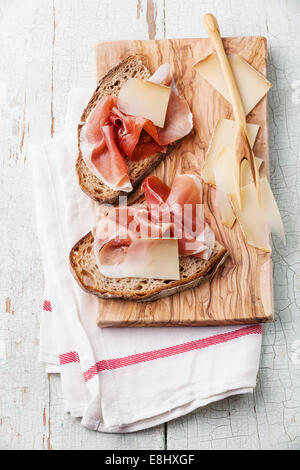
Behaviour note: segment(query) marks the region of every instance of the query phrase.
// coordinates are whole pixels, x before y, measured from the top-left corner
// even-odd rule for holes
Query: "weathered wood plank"
[[[0,363],[0,449],[41,448],[47,448],[47,431],[44,425],[48,418],[49,384],[43,366],[37,362],[39,338],[39,320],[43,291],[43,279],[38,242],[35,233],[33,199],[31,183],[31,169],[26,159],[28,143],[30,138],[47,139],[51,133],[51,57],[52,27],[51,22],[52,10],[49,2],[42,4],[32,0],[25,2],[15,0],[1,2],[0,11],[0,40],[1,48],[0,61],[2,93],[0,108],[1,123],[0,134],[1,173],[0,224],[1,253],[0,288],[1,301],[0,306],[0,340],[3,359]]]
[[[269,51],[269,78],[273,85],[269,95],[271,185],[279,205],[287,233],[287,246],[283,247],[280,241],[274,238],[273,245],[274,298],[276,322],[264,326],[262,355],[257,387],[253,396],[236,397],[211,405],[177,421],[168,424],[168,448],[239,449],[300,449],[300,407],[299,344],[300,334],[299,301],[300,272],[299,241],[300,226],[299,217],[299,102],[296,88],[299,77],[300,56],[297,49],[300,39],[299,29],[295,26],[300,18],[299,2],[295,0],[288,2],[271,2],[259,0],[249,1],[231,0],[223,3],[216,0],[190,1],[188,10],[184,0],[166,0],[166,37],[199,37],[206,36],[201,20],[203,14],[209,11],[215,14],[219,20],[222,34],[226,36],[255,34],[267,36]],[[298,355],[292,352],[298,346]]]
[[[56,30],[55,34],[53,62],[54,78],[54,98],[55,130],[58,131],[62,126],[67,103],[67,95],[71,86],[94,86],[96,82],[95,47],[99,41],[122,39],[147,39],[154,34],[156,39],[163,38],[164,26],[163,0],[156,1],[118,0],[91,0],[87,1],[81,0],[66,0],[55,3],[55,18]]]

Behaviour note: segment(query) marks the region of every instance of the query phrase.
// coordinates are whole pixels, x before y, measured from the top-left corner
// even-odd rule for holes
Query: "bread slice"
[[[122,85],[129,79],[134,77],[144,79],[148,79],[151,74],[143,62],[146,62],[146,58],[142,54],[128,57],[111,70],[100,80],[96,89],[91,99],[83,113],[78,128],[78,146],[79,152],[76,164],[76,170],[78,177],[79,185],[86,194],[99,203],[108,203],[113,204],[117,202],[119,196],[129,194],[119,191],[113,190],[100,181],[86,165],[82,156],[80,145],[80,138],[81,130],[89,115],[92,110],[103,96],[108,95],[117,96]],[[127,158],[128,171],[133,188],[134,190],[142,181],[161,161],[171,150],[174,145],[169,145],[166,153],[157,153],[143,160],[134,162]]]
[[[136,278],[125,278],[119,279],[106,277],[101,274],[97,266],[94,254],[92,231],[90,232],[75,244],[70,253],[69,259],[72,273],[78,283],[85,291],[96,295],[101,298],[141,301],[151,301],[172,295],[185,289],[195,287],[208,278],[212,277],[216,271],[225,260],[227,256],[227,250],[216,241],[213,252],[209,260],[204,260],[198,259],[192,256],[180,256],[179,260],[180,266],[180,280],[163,280]]]

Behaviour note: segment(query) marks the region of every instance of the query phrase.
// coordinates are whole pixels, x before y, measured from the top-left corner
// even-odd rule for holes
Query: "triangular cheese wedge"
[[[228,57],[240,92],[246,116],[250,112],[269,90],[272,85],[263,75],[258,72],[251,66],[239,55],[229,55]],[[228,101],[230,102],[230,95],[222,73],[217,55],[213,53],[193,66],[194,68]]]
[[[267,252],[271,251],[270,242],[270,230],[281,238],[285,244],[285,238],[284,229],[279,211],[268,181],[266,177],[260,179],[261,199],[261,205],[259,206],[254,183],[248,185],[241,188],[241,198],[242,208],[240,209],[234,197],[232,200],[233,208],[245,237],[248,244]]]

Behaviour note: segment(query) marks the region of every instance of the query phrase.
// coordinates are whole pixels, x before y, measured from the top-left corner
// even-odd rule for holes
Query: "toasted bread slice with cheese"
[[[146,58],[140,55],[130,56],[121,62],[114,68],[107,73],[99,82],[97,87],[91,99],[83,113],[78,128],[78,146],[79,152],[76,164],[76,170],[78,177],[79,185],[86,194],[99,203],[108,203],[113,204],[117,202],[120,195],[129,195],[120,191],[116,191],[112,189],[99,180],[87,166],[83,159],[80,147],[80,139],[81,131],[90,113],[102,97],[106,95],[117,96],[122,85],[131,78],[148,79],[151,75],[149,71],[143,62],[146,62]],[[137,161],[132,161],[128,159],[127,163],[129,176],[134,190],[144,179],[166,156],[171,150],[174,145],[169,145],[166,153],[157,153],[143,160]]]
[[[169,296],[186,289],[195,287],[208,278],[212,277],[217,270],[227,257],[227,250],[216,241],[213,252],[209,260],[204,260],[191,256],[180,256],[179,260],[180,268],[180,280],[165,280],[134,278],[109,278],[102,275],[97,266],[94,254],[93,244],[94,240],[92,232],[89,233],[79,240],[71,250],[69,259],[72,273],[80,286],[86,291],[96,295],[101,298],[141,301],[153,301],[160,298]]]

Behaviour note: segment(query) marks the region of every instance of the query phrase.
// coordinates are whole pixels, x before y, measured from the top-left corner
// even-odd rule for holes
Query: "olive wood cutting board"
[[[272,264],[271,255],[247,245],[237,221],[232,229],[226,228],[222,223],[215,207],[215,189],[203,183],[203,191],[206,219],[214,231],[219,242],[228,249],[230,256],[211,281],[206,281],[198,287],[152,302],[138,302],[98,299],[98,326],[103,327],[132,327],[220,325],[264,322],[273,320]],[[147,55],[149,68],[152,73],[164,62],[169,62],[172,66],[178,89],[188,102],[194,116],[194,129],[158,167],[154,172],[170,186],[176,173],[192,173],[200,176],[207,149],[217,120],[221,117],[233,119],[232,107],[222,96],[193,69],[193,65],[214,51],[210,39],[195,39],[153,40],[135,40],[107,42],[98,44],[96,49],[97,75],[98,80],[110,69],[130,54],[141,53]],[[229,54],[239,54],[261,73],[266,74],[267,68],[267,49],[265,37],[239,37],[237,38],[224,38],[225,51]],[[260,127],[254,147],[254,154],[264,160],[260,174],[269,176],[269,154],[267,96],[265,96],[248,115],[247,122],[258,124]]]

